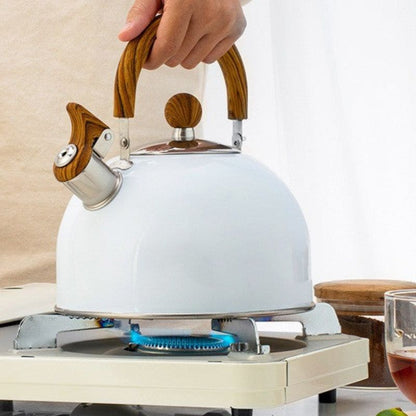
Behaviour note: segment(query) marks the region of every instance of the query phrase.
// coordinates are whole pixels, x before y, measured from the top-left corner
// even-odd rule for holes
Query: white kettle
[[[123,318],[227,317],[275,315],[302,311],[312,307],[312,287],[309,275],[309,247],[307,227],[299,206],[287,187],[265,166],[241,153],[242,133],[242,120],[247,118],[247,88],[243,63],[234,45],[219,61],[226,82],[229,118],[233,120],[232,146],[226,146],[195,138],[194,128],[201,118],[201,108],[197,99],[189,94],[178,94],[170,99],[165,109],[166,119],[174,129],[172,138],[160,144],[148,147],[130,154],[127,119],[133,117],[137,81],[156,35],[159,19],[155,19],[142,35],[128,44],[119,64],[115,87],[115,116],[121,119],[121,157],[107,164],[102,161],[115,135],[107,126],[78,104],[69,104],[67,108],[72,122],[71,142],[55,158],[54,175],[75,194],[68,205],[60,227],[57,248],[57,312],[74,315]]]

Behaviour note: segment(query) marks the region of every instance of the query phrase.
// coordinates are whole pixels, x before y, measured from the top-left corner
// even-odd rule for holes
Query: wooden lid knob
[[[169,125],[174,128],[193,128],[200,122],[202,115],[202,110],[201,105],[197,98],[190,94],[185,93],[181,93],[175,95],[169,99],[165,107],[165,117]]]

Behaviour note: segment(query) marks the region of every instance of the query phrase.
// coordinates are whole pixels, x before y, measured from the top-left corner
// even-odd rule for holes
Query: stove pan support
[[[317,303],[313,309],[302,313],[290,315],[281,315],[272,317],[271,321],[292,322],[299,322],[303,325],[303,336],[330,335],[341,334],[341,328],[335,311],[333,307],[326,303]]]
[[[31,315],[24,318],[19,325],[17,334],[13,344],[16,350],[22,349],[43,348],[57,348],[57,337],[59,333],[67,331],[94,329],[100,328],[98,321],[92,318],[76,318],[54,314],[41,314],[37,315]]]
[[[262,354],[266,354],[270,352],[269,346],[260,344],[260,339],[254,319],[248,318],[237,318],[235,319],[220,319],[212,321],[212,329],[221,332],[231,334],[237,337],[238,341],[234,344],[231,345],[231,349],[235,351],[253,352],[258,355]]]

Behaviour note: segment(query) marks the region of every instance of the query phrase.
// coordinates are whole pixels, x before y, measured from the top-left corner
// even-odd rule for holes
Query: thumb
[[[125,26],[123,27],[118,36],[121,41],[128,41],[138,36],[149,24],[156,14],[163,6],[163,0],[136,0],[128,13]]]

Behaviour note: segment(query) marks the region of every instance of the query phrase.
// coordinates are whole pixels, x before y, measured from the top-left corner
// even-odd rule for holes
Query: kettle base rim
[[[315,303],[311,302],[310,304],[275,310],[254,311],[238,312],[206,313],[162,313],[158,314],[148,313],[129,313],[86,311],[72,310],[60,307],[56,305],[54,309],[57,314],[81,317],[101,318],[122,319],[167,319],[171,320],[178,319],[211,319],[244,318],[250,318],[272,316],[278,316],[296,314],[309,311],[315,307]]]

